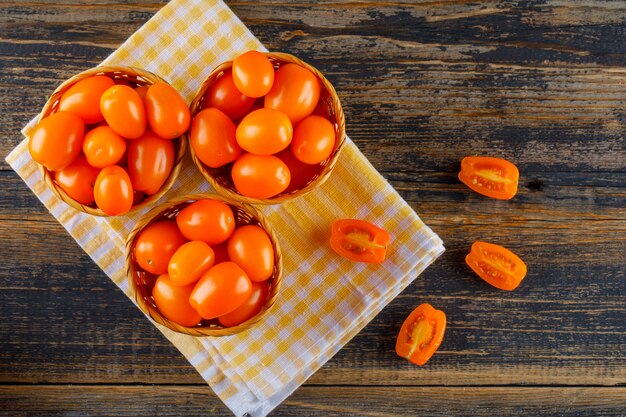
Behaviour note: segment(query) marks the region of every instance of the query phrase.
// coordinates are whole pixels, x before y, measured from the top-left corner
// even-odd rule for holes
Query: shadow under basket
[[[277,204],[308,193],[324,183],[329,177],[337,161],[346,138],[344,113],[338,96],[333,86],[320,71],[292,55],[284,53],[267,52],[262,54],[268,57],[276,70],[283,65],[290,63],[299,65],[311,71],[320,80],[320,100],[335,130],[335,144],[331,155],[319,164],[319,169],[311,179],[304,185],[296,189],[290,189],[270,198],[262,199],[243,196],[235,188],[231,175],[233,162],[218,168],[210,168],[199,159],[191,146],[190,147],[192,158],[198,169],[217,192],[230,198],[250,204]],[[210,73],[197,92],[190,106],[192,118],[203,109],[205,94],[214,82],[232,67],[232,60],[219,65]]]
[[[145,70],[133,67],[121,66],[102,66],[87,70],[72,77],[64,82],[54,91],[38,116],[38,122],[57,111],[62,96],[68,89],[79,81],[92,76],[105,75],[117,82],[122,82],[134,88],[145,85],[151,85],[159,82],[168,83],[157,75]],[[171,187],[175,181],[182,167],[182,161],[187,148],[187,138],[185,134],[173,140],[175,145],[175,160],[170,174],[157,193],[150,195],[145,195],[139,203],[132,206],[128,214],[134,211],[152,204],[161,198]],[[86,205],[79,203],[67,194],[56,182],[54,172],[39,164],[39,166],[46,184],[54,193],[58,197],[73,208],[91,215],[106,217],[110,217],[93,203]]]
[[[176,332],[193,336],[211,336],[215,337],[232,335],[251,328],[268,314],[276,302],[278,295],[283,273],[282,266],[282,254],[275,234],[268,221],[260,211],[249,205],[214,194],[193,194],[172,199],[154,208],[143,217],[139,221],[129,235],[126,242],[126,273],[135,299],[141,310],[156,322]],[[164,317],[160,312],[155,304],[151,294],[157,276],[143,270],[138,264],[135,258],[134,249],[136,241],[144,228],[151,224],[164,220],[174,220],[180,211],[192,203],[203,199],[211,199],[221,201],[229,205],[233,212],[237,228],[246,225],[257,225],[265,230],[270,238],[274,252],[274,270],[272,275],[267,281],[269,289],[266,301],[260,312],[255,316],[237,326],[229,327],[222,326],[217,319],[204,320],[196,326],[190,327],[183,326]]]

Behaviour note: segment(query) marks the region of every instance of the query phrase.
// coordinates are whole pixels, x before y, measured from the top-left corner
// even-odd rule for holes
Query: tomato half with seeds
[[[238,90],[233,81],[232,71],[228,70],[220,77],[214,81],[205,94],[203,104],[203,108],[217,108],[233,120],[238,119],[247,113],[252,107],[255,102],[254,98],[246,96]]]
[[[271,90],[266,94],[264,104],[265,108],[270,108],[279,110],[285,113],[291,119],[293,126],[297,125],[300,121],[311,114],[315,108],[318,102],[321,88],[319,79],[308,69],[296,64],[290,63],[280,67],[276,72],[274,83]]]
[[[218,168],[235,160],[241,153],[241,149],[236,140],[236,127],[232,120],[220,110],[216,108],[210,108],[200,111],[194,118],[191,126],[190,137],[190,144],[198,159],[210,168]]]
[[[396,353],[401,357],[407,359],[417,365],[423,365],[431,358],[442,342],[446,327],[446,317],[443,311],[434,309],[430,304],[424,303],[417,307],[407,318],[404,322],[399,333],[396,344]]]
[[[510,291],[516,289],[527,274],[527,266],[519,257],[509,250],[499,245],[478,241],[473,243],[470,253],[466,257],[466,262],[470,268],[484,280],[493,286],[500,289]]]
[[[158,277],[152,291],[152,295],[155,303],[161,314],[170,320],[187,327],[195,326],[201,321],[201,317],[195,309],[190,305],[189,300],[190,295],[195,285],[179,286],[174,283],[166,273]]]
[[[137,138],[143,135],[147,126],[146,116],[144,102],[136,91],[131,87],[124,85],[114,85],[105,91],[102,95],[100,101],[100,105],[101,111],[108,125],[117,133],[124,138],[133,139]]]
[[[181,210],[176,218],[176,222],[181,232],[187,239],[203,241],[209,245],[217,245],[227,240],[231,235],[235,229],[236,224],[233,212],[229,205],[221,201],[210,199],[203,199],[190,204]]]
[[[133,190],[131,182],[127,172],[122,168],[113,164],[101,170],[96,179],[94,187],[94,198],[97,205],[103,212],[111,216],[123,215],[129,211],[133,204]]]
[[[519,172],[516,166],[512,163],[504,159],[491,157],[464,157],[461,163],[461,170],[458,176],[461,181],[474,191],[483,195],[496,199],[508,200],[514,197],[517,193],[519,177]]]
[[[231,312],[243,304],[249,296],[252,289],[251,282],[245,273],[238,265],[233,262],[224,262],[214,266],[205,273],[195,286],[189,298],[191,306],[194,307],[203,318],[209,320],[227,314]]]
[[[257,225],[246,225],[236,229],[228,240],[227,247],[229,259],[239,265],[246,273],[251,280],[257,282],[265,281],[271,277],[274,271],[274,249],[270,238],[266,231]]]
[[[29,139],[29,151],[33,159],[40,164],[53,171],[61,170],[69,165],[80,153],[84,137],[84,122],[77,116],[68,112],[57,112],[45,118],[38,123]]]
[[[243,94],[251,98],[261,97],[268,93],[272,87],[274,80],[274,69],[270,60],[264,55],[257,51],[251,50],[239,56],[233,61],[232,68],[233,81],[237,89]]]
[[[241,306],[229,313],[218,317],[218,321],[225,327],[232,327],[247,321],[258,314],[263,308],[266,302],[269,291],[269,287],[267,283],[261,282],[251,282],[252,289],[250,295]]]
[[[73,199],[82,204],[90,204],[94,202],[94,186],[100,170],[91,166],[83,155],[79,155],[72,163],[63,169],[55,173],[55,178],[60,187]]]
[[[108,126],[99,126],[89,131],[85,136],[83,144],[83,152],[90,165],[97,168],[102,168],[116,164],[121,160],[125,153],[127,148],[126,141]]]
[[[231,173],[235,187],[239,193],[247,197],[263,199],[270,198],[279,194],[287,188],[291,180],[291,174],[286,164],[274,155],[258,155],[250,153],[245,153],[238,158],[232,166]]]
[[[204,242],[200,241],[192,241],[184,244],[179,247],[170,260],[168,267],[168,273],[170,278],[175,285],[182,286],[193,284],[199,280],[204,273],[214,265],[215,256],[212,248]]]
[[[85,124],[93,124],[105,120],[100,108],[100,100],[103,93],[115,84],[113,79],[103,75],[96,75],[80,80],[65,91],[59,102],[59,111],[68,111],[80,117]]]
[[[379,264],[383,262],[385,258],[387,248],[390,242],[391,238],[388,232],[367,221],[354,219],[344,219],[335,221],[332,225],[331,232],[330,244],[333,250],[341,256],[353,261]]]
[[[158,275],[167,273],[170,260],[179,247],[186,243],[187,241],[178,228],[175,222],[170,220],[164,220],[149,225],[142,230],[135,243],[134,250],[135,259],[141,268],[150,273]]]
[[[150,86],[147,91],[145,97],[145,105],[148,124],[151,130],[164,139],[173,139],[178,137],[185,133],[189,127],[191,120],[190,111],[188,106],[178,91],[166,83],[159,82]]]
[[[127,158],[128,170],[133,186],[137,190],[142,191],[150,195],[157,193],[168,178],[173,168],[175,160],[175,149],[174,142],[160,137],[148,129],[140,138],[129,141]]]

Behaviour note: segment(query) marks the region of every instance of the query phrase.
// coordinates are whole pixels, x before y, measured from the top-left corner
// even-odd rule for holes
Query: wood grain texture
[[[228,1],[230,7],[269,49],[293,53],[322,70],[337,89],[346,113],[348,136],[444,241],[448,251],[272,415],[448,416],[515,415],[617,416],[626,414],[626,174],[626,44],[626,3],[599,1],[418,1],[414,2],[296,1]],[[92,262],[2,160],[0,172],[0,415],[229,415],[194,370]],[[19,130],[39,111],[49,93],[67,77],[97,64],[156,12],[166,2],[126,1],[25,0],[0,2],[0,154],[5,155],[22,139]],[[443,345],[426,367],[417,368],[395,356],[394,343],[401,322],[414,306],[426,301],[444,310],[450,319]],[[510,202],[494,201],[470,192],[455,176],[465,155],[501,156],[516,162],[521,173],[519,194]],[[476,277],[462,261],[472,242],[479,239],[501,244],[517,252],[529,266],[529,274],[519,288],[509,294],[493,289]]]

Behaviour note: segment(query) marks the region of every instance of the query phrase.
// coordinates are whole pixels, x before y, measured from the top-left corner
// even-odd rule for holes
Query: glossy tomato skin
[[[291,147],[293,153],[297,159],[304,163],[313,165],[318,164],[327,159],[331,154],[334,148],[336,135],[334,126],[327,119],[315,115],[311,115],[302,120],[296,127]]]
[[[252,107],[255,102],[254,98],[246,96],[239,91],[235,85],[233,80],[232,71],[228,70],[220,77],[216,79],[208,89],[204,97],[203,108],[217,108],[229,117],[233,121],[245,115]]]
[[[233,80],[236,87],[243,95],[254,98],[261,97],[267,94],[270,90],[274,81],[274,69],[272,64],[268,58],[258,51],[249,51],[237,57],[233,62],[232,69]]]
[[[135,258],[140,267],[144,270],[155,275],[166,274],[168,271],[168,266],[171,259],[180,246],[187,242],[174,221],[168,220],[163,220],[149,225],[144,228],[135,242],[134,251]]]
[[[100,107],[100,99],[103,93],[109,88],[115,84],[111,78],[103,75],[96,75],[80,80],[65,91],[59,102],[59,111],[68,111],[80,117],[85,124],[93,124],[104,120]]]
[[[404,322],[398,335],[396,346],[396,352],[399,356],[404,358],[419,366],[423,365],[431,358],[442,342],[446,327],[446,316],[443,311],[434,309],[430,304],[424,303],[416,308],[407,318]]]
[[[218,168],[231,162],[238,158],[241,153],[241,149],[236,140],[236,127],[232,120],[221,111],[215,108],[209,108],[201,111],[194,117],[191,128],[190,137],[190,143],[197,157],[207,166],[213,168]]]
[[[289,192],[300,190],[307,186],[322,169],[321,165],[317,164],[314,165],[310,164],[306,164],[298,160],[293,153],[290,146],[276,155],[274,155],[284,162],[290,171],[291,179],[289,185],[284,192],[290,193]]]
[[[209,245],[217,245],[225,241],[230,237],[234,230],[236,225],[234,215],[232,210],[228,205],[221,201],[210,199],[196,201],[181,210],[176,218],[176,222],[181,232],[187,239],[203,241]]]
[[[236,128],[236,139],[239,146],[244,150],[259,155],[272,155],[286,148],[291,143],[293,134],[293,128],[290,120],[285,114],[278,110],[262,108],[254,111],[245,116]]]
[[[85,136],[82,148],[88,162],[92,167],[101,168],[116,164],[121,160],[126,151],[126,141],[108,126],[99,126],[89,131]]]
[[[481,194],[492,198],[505,200],[512,199],[517,193],[519,177],[519,172],[516,166],[512,163],[504,159],[491,157],[464,157],[461,163],[461,170],[458,176],[461,181],[474,191]]]
[[[111,216],[115,216],[124,214],[128,212],[132,206],[133,202],[133,188],[129,177],[126,171],[122,168],[113,164],[101,170],[97,177],[94,188],[94,196],[97,206],[105,213]]]
[[[256,155],[251,153],[247,153],[240,156],[233,165],[231,172],[234,184],[238,192],[245,196],[253,198],[270,198],[279,194],[287,188],[291,179],[291,175],[286,164],[274,155]]]
[[[174,141],[163,139],[148,129],[140,138],[130,141],[128,147],[127,164],[128,162],[128,171],[134,188],[150,195],[154,194],[159,191],[171,173],[175,160],[175,152]]]
[[[229,259],[241,267],[252,281],[259,282],[265,281],[271,277],[274,271],[274,250],[269,236],[262,228],[256,225],[247,225],[236,229],[228,240],[227,247]]]
[[[356,219],[341,219],[332,223],[330,243],[332,249],[338,254],[343,257],[356,262],[360,262],[380,264],[384,261],[386,254],[387,247],[391,239],[389,233],[383,229],[369,222]]]
[[[152,291],[152,296],[157,307],[162,315],[172,321],[184,326],[191,327],[196,325],[201,321],[201,317],[195,309],[189,304],[189,297],[194,287],[193,285],[183,286],[179,286],[174,283],[167,274],[162,274],[157,279]]]
[[[526,275],[527,271],[527,266],[519,257],[509,250],[499,245],[478,241],[473,243],[470,253],[466,257],[466,262],[475,273],[484,280],[493,286],[502,290],[511,291],[517,288]]]
[[[236,264],[232,262],[224,262],[214,266],[205,273],[195,286],[189,298],[191,306],[196,309],[202,318],[209,320],[231,312],[243,304],[250,295],[252,288],[250,279],[246,276],[245,272]]]
[[[180,246],[169,261],[168,268],[168,273],[171,280],[175,285],[184,286],[195,284],[205,272],[213,266],[215,261],[215,256],[212,248],[204,242],[200,241],[190,241]]]
[[[68,112],[57,112],[45,118],[38,123],[29,139],[29,151],[34,160],[40,164],[53,171],[61,170],[69,165],[80,153],[84,137],[84,122],[77,116]]]
[[[165,83],[159,82],[150,86],[145,97],[145,102],[146,114],[149,126],[151,130],[164,139],[173,139],[179,137],[186,132],[189,127],[191,120],[189,108],[187,104],[178,92],[172,87]]]
[[[100,101],[100,107],[105,120],[112,129],[122,137],[130,139],[134,139],[142,136],[146,130],[147,124],[144,103],[138,93],[131,87],[124,85],[114,85],[105,91],[102,95]]]
[[[56,172],[55,177],[56,181],[63,190],[73,199],[82,204],[87,205],[94,202],[94,186],[100,170],[91,166],[83,155],[79,155],[72,163],[63,169]]]
[[[252,288],[249,297],[245,300],[243,304],[231,312],[217,318],[222,326],[229,327],[236,326],[250,319],[258,314],[263,308],[267,299],[269,291],[269,286],[263,282],[252,282],[251,286]]]
[[[295,127],[302,120],[313,112],[318,102],[320,94],[320,81],[312,72],[299,65],[290,63],[280,67],[276,72],[275,79],[272,88],[265,97],[265,108],[270,108],[279,110],[285,113],[290,119]]]

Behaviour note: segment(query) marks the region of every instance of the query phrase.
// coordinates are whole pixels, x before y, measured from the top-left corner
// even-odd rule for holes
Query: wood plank
[[[355,416],[382,417],[412,415],[447,416],[492,416],[496,409],[498,416],[543,416],[548,414],[563,416],[622,416],[626,405],[626,388],[497,387],[472,388],[452,387],[319,387],[305,386],[299,389],[271,414],[276,417],[300,415],[313,416]],[[151,416],[155,414],[173,416],[232,416],[230,412],[206,386],[109,386],[105,385],[89,386],[74,385],[68,386],[9,386],[0,386],[0,404],[4,404],[3,409],[15,417],[38,415],[54,416],[58,415],[119,416]]]

